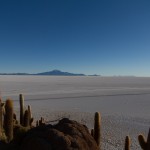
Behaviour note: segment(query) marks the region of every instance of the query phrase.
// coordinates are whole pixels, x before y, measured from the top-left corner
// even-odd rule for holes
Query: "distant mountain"
[[[66,72],[63,72],[59,70],[54,70],[47,72],[38,73],[35,75],[52,75],[65,76],[86,76],[83,74],[78,74]]]
[[[92,75],[87,75],[90,76],[102,76],[100,75],[94,74]]]
[[[24,73],[0,73],[0,75],[30,75],[32,74]]]
[[[24,73],[0,73],[0,75],[48,75],[51,76],[49,75],[53,76],[52,75],[56,76],[54,75],[59,76],[86,76],[83,74],[74,74],[76,73],[63,72],[59,70],[54,70],[47,72],[43,72],[34,74]]]

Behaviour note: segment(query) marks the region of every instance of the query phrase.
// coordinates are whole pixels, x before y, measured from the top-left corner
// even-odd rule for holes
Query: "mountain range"
[[[85,76],[85,74],[79,74],[73,73],[65,72],[58,70],[53,70],[51,71],[38,73],[34,74],[26,73],[0,73],[0,75],[45,75],[56,76],[54,75],[59,76]]]

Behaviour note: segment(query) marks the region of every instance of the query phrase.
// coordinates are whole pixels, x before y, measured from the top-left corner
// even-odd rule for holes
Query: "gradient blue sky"
[[[125,75],[150,76],[150,0],[1,0],[0,5],[0,72],[24,72],[33,73],[47,71],[55,69],[76,73],[109,75]]]

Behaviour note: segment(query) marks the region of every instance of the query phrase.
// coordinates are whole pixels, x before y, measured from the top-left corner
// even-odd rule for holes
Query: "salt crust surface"
[[[25,101],[26,107],[29,103],[32,107],[32,110],[35,120],[41,117],[41,116],[45,118],[47,122],[52,123],[57,123],[52,121],[58,120],[64,117],[70,118],[80,122],[87,125],[89,129],[93,128],[93,122],[94,112],[98,111],[101,112],[102,118],[102,145],[103,149],[108,150],[122,150],[124,145],[124,140],[126,135],[130,136],[132,140],[131,150],[140,149],[137,139],[138,134],[143,133],[146,137],[150,126],[150,78],[142,77],[90,77],[86,76],[82,77],[70,77],[48,76],[0,76],[0,92],[3,99],[10,97],[14,100],[15,110],[19,113],[18,98],[19,93],[23,93],[25,96]]]

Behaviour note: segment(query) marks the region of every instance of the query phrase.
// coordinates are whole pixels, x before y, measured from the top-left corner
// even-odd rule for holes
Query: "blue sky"
[[[115,75],[125,75],[150,76],[150,0],[41,0],[1,0],[0,5],[0,72],[24,72],[33,73],[47,71],[55,69],[76,73],[95,74],[99,74],[108,76]]]

